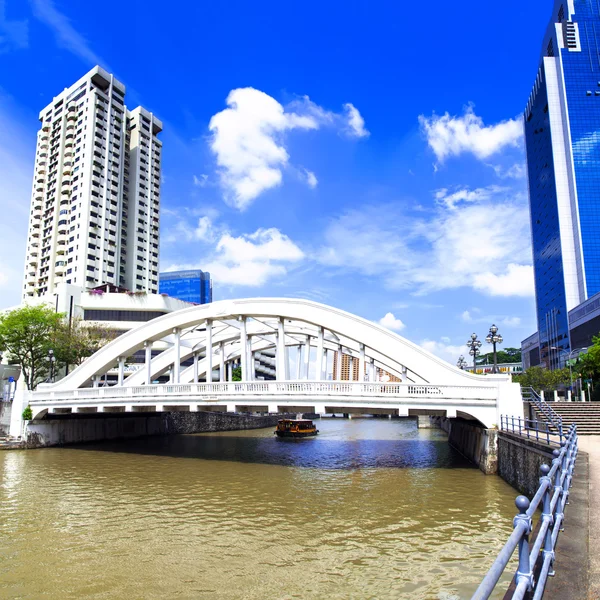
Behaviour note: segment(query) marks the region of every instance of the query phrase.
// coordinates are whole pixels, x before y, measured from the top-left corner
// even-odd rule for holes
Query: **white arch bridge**
[[[511,383],[509,375],[477,376],[460,370],[400,336],[370,321],[326,305],[299,299],[260,298],[222,301],[188,308],[156,318],[122,335],[108,344],[59,382],[42,386],[26,398],[37,420],[48,414],[140,412],[187,410],[341,413],[393,414],[403,416],[426,414],[475,419],[488,428],[500,422],[500,414],[523,416],[519,385]],[[232,381],[232,365],[241,366],[241,381]],[[382,373],[392,374],[400,382],[381,381]],[[138,362],[137,368],[127,376],[134,354]],[[115,385],[105,386],[109,372],[113,377]],[[269,380],[259,380],[256,373],[261,371]],[[336,380],[331,380],[330,369],[335,372]]]

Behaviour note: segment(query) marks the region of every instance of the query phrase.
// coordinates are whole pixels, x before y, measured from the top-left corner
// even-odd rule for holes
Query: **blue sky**
[[[102,4],[53,0],[0,0],[0,210],[3,217],[0,239],[0,307],[18,304],[21,289],[38,113],[55,96],[98,63],[127,86],[126,103],[153,111],[164,122],[161,236],[161,269],[199,267],[214,274],[214,299],[257,296],[292,296],[317,300],[383,323],[448,360],[456,360],[472,330],[484,337],[491,322],[498,324],[507,345],[518,346],[535,328],[525,166],[520,118],[537,71],[540,45],[551,12],[551,0],[449,3],[441,0],[412,4],[389,2],[203,2],[158,3],[105,0]]]

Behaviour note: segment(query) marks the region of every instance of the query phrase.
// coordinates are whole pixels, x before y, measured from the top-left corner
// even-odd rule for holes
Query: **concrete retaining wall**
[[[508,483],[522,494],[532,498],[539,486],[540,470],[541,464],[545,463],[551,466],[552,462],[552,451],[547,445],[505,432],[498,432],[498,474]]]
[[[0,436],[8,435],[10,427],[11,411],[12,406],[10,402],[0,402]]]
[[[498,469],[497,442],[498,431],[494,429],[487,429],[464,419],[451,419],[441,418],[440,427],[449,434],[449,444],[480,468],[486,474],[496,474]]]
[[[274,427],[281,415],[264,416],[242,415],[211,412],[168,412],[162,413],[124,414],[120,416],[73,416],[69,418],[52,418],[47,420],[33,421],[29,423],[22,447],[33,448],[97,441],[124,439],[157,435],[182,434],[236,430],[241,430]]]

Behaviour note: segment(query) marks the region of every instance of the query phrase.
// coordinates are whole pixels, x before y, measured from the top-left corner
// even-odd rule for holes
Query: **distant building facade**
[[[198,270],[167,272],[159,274],[159,292],[184,301],[199,304],[206,304],[212,302],[212,281],[209,273]]]
[[[587,0],[555,0],[552,16],[543,43],[539,69],[524,115],[524,123],[530,207],[538,334],[539,364],[551,369],[562,367],[572,349],[577,348],[577,343],[570,338],[569,316],[578,306],[600,291],[600,135],[600,62],[597,55],[600,42],[600,15],[597,5]]]
[[[57,286],[65,283],[87,288],[108,284],[148,293],[158,293],[158,269],[160,186],[162,144],[158,137],[163,125],[153,114],[140,107],[130,111],[125,104],[125,86],[102,68],[96,67],[58,95],[38,114],[41,124],[38,130],[22,300],[53,295]]]

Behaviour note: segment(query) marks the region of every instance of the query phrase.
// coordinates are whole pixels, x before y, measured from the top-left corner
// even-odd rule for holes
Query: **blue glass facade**
[[[579,214],[583,260],[585,268],[586,298],[600,292],[600,39],[600,8],[596,0],[574,0],[575,11],[571,18],[578,26],[581,52],[573,52],[566,48],[561,50],[567,100]]]
[[[541,66],[525,115],[524,123],[530,198],[532,239],[537,313],[541,363],[550,368],[562,366],[570,348],[568,311],[600,290],[600,3],[596,0],[576,0],[572,3],[556,0],[551,21],[545,40]]]
[[[559,223],[558,207],[548,103],[545,68],[541,66],[541,84],[525,119],[525,137],[527,153],[533,255],[535,277],[536,309],[540,342],[540,361],[550,367],[556,353],[549,348],[568,349],[569,343],[568,316]]]
[[[189,271],[168,272],[159,274],[159,292],[181,300],[198,304],[204,304],[212,302],[212,282],[209,273],[198,270],[191,270]]]

